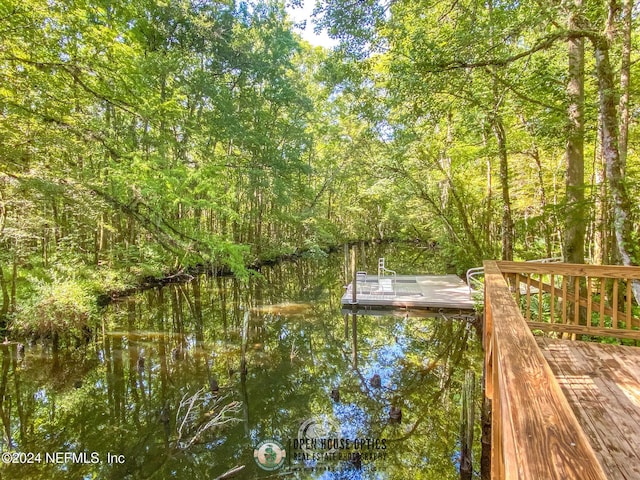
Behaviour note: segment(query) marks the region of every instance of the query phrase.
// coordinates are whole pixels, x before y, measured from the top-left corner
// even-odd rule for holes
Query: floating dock
[[[353,285],[349,284],[341,300],[342,305],[359,309],[404,309],[408,308],[450,312],[454,311],[463,313],[473,311],[475,302],[466,283],[456,275],[413,275],[379,276],[374,276],[363,278],[356,282],[356,303],[353,302]]]

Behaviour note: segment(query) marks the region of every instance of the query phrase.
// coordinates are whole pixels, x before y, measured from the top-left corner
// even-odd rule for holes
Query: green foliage
[[[310,239],[305,242],[305,247],[303,255],[306,257],[318,259],[325,258],[327,257],[327,254],[320,246]]]
[[[540,295],[537,292],[529,297],[529,303],[527,306],[527,299],[525,295],[520,298],[520,306],[524,316],[525,315],[533,321],[538,322],[550,322],[551,315],[551,308],[550,304],[551,298],[549,294],[543,292],[542,299],[542,308],[540,308]],[[556,318],[557,320],[559,312],[555,312]],[[558,308],[556,303],[556,309]],[[526,313],[528,308],[528,314]]]
[[[78,334],[84,327],[88,327],[97,314],[95,294],[86,283],[74,280],[68,280],[54,279],[52,283],[37,282],[35,291],[28,301],[23,303],[16,312],[16,316],[10,328],[20,334],[48,336],[55,334],[64,336],[70,333]]]
[[[555,256],[561,251],[565,219],[566,47],[561,35],[541,44],[566,23],[566,6],[535,3],[399,1],[319,2],[318,23],[342,44],[332,52],[309,46],[297,37],[281,2],[75,2],[9,0],[1,4],[0,68],[0,256],[8,283],[17,285],[16,303],[25,302],[37,287],[28,281],[51,281],[53,271],[108,290],[204,263],[224,265],[245,276],[243,265],[261,258],[363,238],[417,238],[437,242],[457,273],[500,255],[507,210],[514,224],[514,255],[524,259]],[[586,200],[590,250],[595,256],[609,229],[599,223],[599,215],[607,210],[607,191],[596,184],[603,166],[586,161],[586,178],[593,178]],[[597,158],[597,84],[586,76],[585,158]],[[582,13],[592,31],[603,31],[607,16],[603,6],[589,6]],[[633,198],[639,170],[638,153],[629,148],[625,182]],[[637,209],[630,210],[631,240],[638,237]],[[618,38],[610,45],[614,64],[621,52]],[[637,124],[631,123],[630,146],[637,140]],[[504,128],[504,140],[496,138],[496,124]],[[593,58],[587,57],[586,71],[594,70]],[[632,78],[640,64],[632,61]]]
[[[68,277],[72,271],[81,271],[83,280],[106,289],[133,284],[148,276],[160,276],[185,266],[206,263],[224,265],[245,276],[244,265],[265,248],[282,254],[286,243],[302,247],[304,238],[315,235],[315,227],[302,221],[316,211],[307,199],[318,194],[308,181],[313,171],[309,119],[314,107],[310,56],[294,35],[280,2],[246,4],[140,3],[81,4],[35,0],[26,4],[3,2],[0,13],[5,20],[0,48],[3,52],[0,134],[3,138],[0,192],[3,205],[0,242],[12,252],[4,261],[18,260],[18,278],[25,270],[39,270],[33,281],[51,282],[50,268]],[[29,297],[28,290],[20,283],[20,302]]]
[[[364,108],[361,116],[372,129],[380,126],[381,110],[384,123],[373,142],[384,147],[378,152],[369,150],[360,171],[373,172],[370,176],[394,179],[385,192],[391,209],[403,212],[395,231],[420,233],[425,231],[444,240],[454,262],[465,264],[500,255],[500,243],[505,234],[502,216],[508,207],[514,224],[515,256],[526,259],[556,256],[561,252],[567,212],[565,201],[565,152],[567,136],[567,49],[563,27],[570,12],[564,4],[492,2],[437,2],[417,1],[339,3],[327,0],[318,9],[322,24],[341,44],[329,71],[334,96],[362,105],[363,92],[376,92],[375,107]],[[596,157],[598,102],[597,81],[586,73],[585,78],[585,181],[596,181],[605,166],[586,160]],[[604,228],[598,223],[608,192],[596,185],[586,207],[589,213],[578,221],[588,223],[592,230]],[[585,28],[599,36],[607,20],[606,4],[584,7]],[[498,118],[506,134],[501,146],[492,128]],[[594,71],[594,59],[587,39],[586,72]],[[588,235],[594,253],[606,240]],[[506,151],[506,171],[500,171],[502,146]],[[613,40],[610,51],[618,53],[620,39]],[[639,157],[629,150],[628,157],[635,166]],[[619,18],[608,17],[620,29]],[[503,193],[509,189],[510,199],[504,200]]]

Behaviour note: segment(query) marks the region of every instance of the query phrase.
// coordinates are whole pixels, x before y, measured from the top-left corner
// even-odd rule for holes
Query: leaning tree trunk
[[[599,95],[599,106],[602,123],[602,150],[612,203],[614,235],[623,265],[637,265],[639,258],[638,246],[632,239],[631,202],[623,175],[623,170],[619,153],[618,142],[617,103],[615,92],[612,67],[609,58],[609,43],[606,38],[594,35],[591,39],[594,44]],[[633,281],[633,292],[636,302],[640,303],[640,282]]]

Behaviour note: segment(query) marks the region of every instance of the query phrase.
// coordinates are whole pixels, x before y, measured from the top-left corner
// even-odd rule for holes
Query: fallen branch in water
[[[237,474],[244,470],[245,466],[246,465],[240,465],[233,468],[221,475],[215,478],[217,479],[214,480],[225,480],[233,477]]]
[[[204,409],[206,401],[205,395],[206,389],[203,387],[191,396],[187,392],[181,399],[176,415],[177,436],[176,443],[176,447],[181,450],[186,450],[190,447],[208,430],[231,423],[239,422],[241,419],[227,415],[239,413],[242,404],[236,400],[222,406],[219,410],[218,407],[228,398],[225,396],[217,399],[213,407],[203,414],[201,413]]]

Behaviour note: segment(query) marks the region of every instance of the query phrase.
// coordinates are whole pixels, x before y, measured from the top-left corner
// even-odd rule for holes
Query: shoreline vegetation
[[[227,265],[215,265],[197,264],[189,267],[183,267],[172,273],[156,277],[148,277],[141,280],[139,284],[125,289],[106,292],[98,295],[97,300],[98,306],[105,306],[112,302],[149,289],[162,287],[169,284],[188,282],[196,276],[206,274],[206,275],[227,277],[235,275],[234,271]],[[388,239],[375,239],[371,240],[353,240],[331,246],[306,248],[265,258],[255,260],[244,265],[244,269],[248,271],[258,271],[263,267],[271,266],[283,262],[294,261],[307,256],[320,255],[327,255],[338,251],[346,245],[350,247],[361,244],[400,242],[398,240]],[[420,242],[414,239],[413,243]]]
[[[45,0],[6,0],[0,6],[3,28],[0,40],[0,280],[0,330],[63,332],[80,328],[97,312],[96,295],[118,297],[145,287],[178,281],[207,268],[246,276],[255,259],[284,258],[353,238],[415,238],[435,243],[444,262],[459,273],[488,259],[514,260],[559,257],[573,263],[637,265],[640,261],[639,145],[637,48],[640,37],[632,1],[583,5],[580,1],[556,4],[499,2],[396,2],[318,2],[313,21],[339,42],[332,50],[313,46],[301,39],[283,2],[69,2]],[[636,304],[640,298],[640,281],[632,284]]]
[[[208,275],[216,277],[233,277],[244,278],[252,272],[259,272],[261,268],[318,255],[325,256],[346,247],[369,244],[404,243],[401,240],[386,239],[354,240],[343,243],[322,247],[315,246],[252,261],[243,265],[240,271],[224,264],[209,265],[200,263],[195,265],[180,268],[171,273],[142,278],[136,284],[119,289],[103,291],[94,291],[90,295],[79,285],[63,283],[60,290],[52,286],[51,297],[43,301],[36,309],[29,312],[22,312],[22,317],[36,312],[40,315],[31,322],[19,317],[2,331],[2,337],[7,335],[24,340],[39,338],[47,338],[57,345],[65,334],[76,339],[76,344],[81,337],[85,341],[91,337],[94,326],[92,321],[98,317],[100,310],[110,304],[150,289],[160,288],[172,284],[186,283],[201,275]],[[407,241],[414,244],[421,242],[419,240]]]

